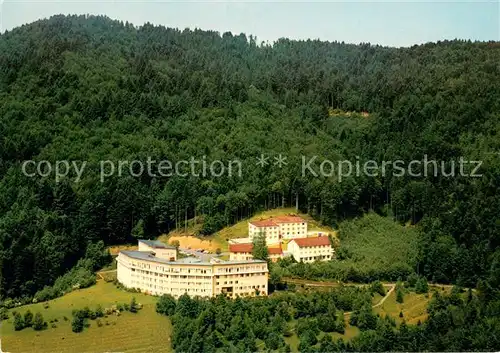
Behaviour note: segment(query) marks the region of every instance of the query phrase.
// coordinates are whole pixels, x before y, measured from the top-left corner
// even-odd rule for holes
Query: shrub
[[[84,325],[84,319],[81,315],[77,315],[73,317],[72,324],[72,331],[76,333],[83,331]]]
[[[378,281],[374,281],[370,286],[370,291],[373,293],[377,293],[383,296],[387,293],[386,292],[382,282]]]
[[[14,323],[14,327],[15,331],[19,331],[25,328],[23,317],[22,318],[21,314],[16,311],[14,313],[13,311]]]
[[[403,303],[404,299],[404,297],[403,290],[399,287],[397,287],[396,290],[396,302],[401,303]]]
[[[415,286],[415,290],[417,294],[429,293],[428,292],[429,288],[428,286],[427,279],[424,277],[420,277],[417,281]]]
[[[25,312],[24,317],[24,327],[31,327],[33,324],[33,316],[32,312],[29,309]]]
[[[0,307],[0,321],[7,320],[9,317],[7,308],[3,307]]]
[[[172,295],[164,295],[157,301],[156,306],[156,312],[169,316],[170,316],[174,315],[176,308],[176,302]]]
[[[129,311],[133,313],[137,313],[138,309],[137,308],[137,303],[135,297],[133,297],[130,304],[129,309]]]

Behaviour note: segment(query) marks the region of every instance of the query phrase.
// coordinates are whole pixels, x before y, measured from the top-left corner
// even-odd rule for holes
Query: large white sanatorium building
[[[263,234],[265,235],[267,244],[273,244],[280,243],[282,239],[286,239],[303,238],[307,237],[307,222],[299,216],[278,216],[263,220],[249,222],[249,231],[248,231],[250,242],[256,236]]]
[[[158,241],[139,240],[139,251],[120,251],[117,260],[117,280],[126,287],[138,289],[142,292],[154,295],[170,294],[176,298],[185,293],[191,296],[210,297],[223,293],[233,298],[237,296],[244,296],[267,295],[268,291],[268,269],[266,261],[256,260],[234,261],[224,261],[217,259],[213,259],[209,262],[204,262],[196,258],[189,257],[177,260],[177,251],[175,247],[168,246]]]

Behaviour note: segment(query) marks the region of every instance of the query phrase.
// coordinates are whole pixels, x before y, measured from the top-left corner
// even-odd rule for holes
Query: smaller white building
[[[331,244],[329,237],[325,236],[318,237],[302,238],[292,239],[288,244],[287,251],[293,256],[296,261],[308,262],[321,261],[327,261],[332,259],[334,254],[334,250]]]
[[[165,244],[157,240],[147,240],[139,239],[138,242],[138,251],[151,252],[156,257],[161,259],[165,259],[171,261],[177,261],[177,251],[176,247]]]

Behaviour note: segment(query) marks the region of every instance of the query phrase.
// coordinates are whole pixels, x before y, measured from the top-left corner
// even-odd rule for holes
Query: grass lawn
[[[24,306],[14,309],[23,314],[29,309],[32,313],[41,312],[48,323],[48,328],[43,331],[35,331],[31,328],[26,328],[21,331],[14,331],[12,323],[12,316],[2,324],[2,348],[6,351],[16,353],[29,352],[46,353],[65,352],[161,352],[172,352],[170,341],[171,325],[169,319],[155,312],[155,305],[157,298],[138,293],[129,293],[118,289],[112,284],[100,280],[95,286],[72,292],[62,297],[49,301],[49,307],[45,310],[41,303]],[[82,309],[85,305],[94,310],[99,304],[103,307],[109,307],[117,303],[129,303],[132,297],[136,297],[137,302],[143,304],[143,308],[137,313],[123,312],[120,316],[112,315],[101,318],[102,327],[97,327],[97,320],[88,320],[91,326],[80,333],[73,333],[71,329],[72,309]],[[52,328],[49,322],[56,319],[56,328]],[[69,321],[63,320],[65,315]]]
[[[427,309],[428,305],[432,297],[434,289],[430,285],[430,290],[428,294],[417,294],[414,292],[409,292],[405,293],[403,303],[396,303],[396,292],[394,291],[381,306],[374,308],[374,312],[383,316],[388,315],[392,316],[399,325],[404,319],[399,317],[399,313],[402,312],[406,323],[412,325],[416,325],[419,321],[423,322],[428,318]],[[443,293],[449,294],[452,288],[437,288],[436,290]]]

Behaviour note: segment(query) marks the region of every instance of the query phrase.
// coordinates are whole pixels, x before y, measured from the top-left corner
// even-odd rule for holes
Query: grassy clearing
[[[340,247],[337,252],[337,256],[339,264],[345,267],[351,267],[362,273],[385,273],[385,277],[397,277],[397,273],[402,269],[411,269],[415,267],[417,252],[417,243],[418,231],[413,227],[400,225],[389,218],[380,216],[374,213],[369,213],[358,219],[345,221],[340,224],[339,231]]]
[[[346,327],[345,325],[345,330],[344,334],[336,333],[337,332],[329,333],[325,333],[321,332],[318,337],[318,342],[324,335],[329,335],[336,339],[340,339],[349,340],[357,336],[360,332],[358,328],[354,326],[349,325],[347,317],[345,320]],[[289,344],[292,352],[299,352],[298,347],[300,341],[298,336],[294,333],[291,337],[285,337],[285,343]]]
[[[414,292],[409,292],[405,293],[403,303],[396,303],[396,292],[394,291],[380,307],[374,308],[374,312],[383,316],[389,315],[395,319],[398,324],[405,320],[407,324],[416,325],[418,321],[423,322],[428,318],[427,309],[428,305],[432,298],[434,290],[444,293],[449,294],[451,290],[451,286],[446,288],[442,287],[437,288],[432,287],[428,294],[417,294]],[[403,314],[403,318],[398,317],[401,311]]]
[[[41,312],[47,322],[57,319],[56,328],[52,328],[50,322],[46,330],[37,332],[30,328],[26,328],[21,331],[14,331],[11,318],[2,324],[2,342],[4,350],[17,353],[28,352],[46,353],[63,352],[104,352],[108,351],[121,352],[171,352],[170,338],[171,326],[169,319],[155,312],[156,298],[138,293],[129,293],[118,289],[112,284],[100,280],[96,285],[86,289],[78,290],[48,302],[49,306],[46,310],[41,303],[24,306],[14,309],[23,314],[29,309],[34,313]],[[73,333],[71,329],[72,309],[81,309],[85,306],[95,309],[99,304],[103,307],[108,307],[117,303],[129,303],[135,296],[138,302],[143,304],[143,309],[136,314],[125,312],[120,316],[110,315],[106,318],[101,318],[102,327],[97,327],[97,320],[89,320],[90,326],[81,333]],[[64,321],[64,317],[68,317],[68,321]]]
[[[407,324],[417,324],[419,320],[422,322],[426,320],[427,316],[427,307],[431,298],[431,294],[428,295],[424,294],[418,294],[411,292],[405,294],[403,303],[396,303],[396,294],[394,291],[380,307],[374,308],[374,312],[382,316],[386,316],[388,315],[394,318],[399,325],[404,319]],[[403,314],[403,318],[398,317],[401,311]]]

